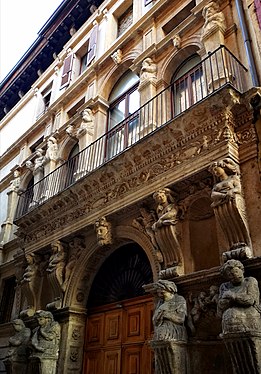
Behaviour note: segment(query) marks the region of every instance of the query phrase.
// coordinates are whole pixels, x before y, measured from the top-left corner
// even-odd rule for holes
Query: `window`
[[[12,312],[15,295],[16,279],[15,277],[11,277],[9,278],[4,280],[3,291],[0,307],[0,323],[5,323],[10,321],[12,316]]]
[[[117,154],[125,148],[135,142],[138,136],[139,122],[139,116],[137,111],[140,106],[140,102],[139,93],[137,89],[139,80],[138,76],[129,70],[118,82],[117,82],[112,91],[109,100],[111,102],[109,111],[108,122],[108,129],[109,131],[107,141],[107,157],[111,157]],[[127,116],[128,120],[124,121]]]
[[[98,33],[98,26],[94,25],[90,34],[90,36],[86,43],[78,50],[77,55],[77,56],[80,61],[80,73],[81,75],[94,60],[96,56],[97,45]]]
[[[118,37],[121,35],[132,25],[133,21],[133,5],[131,5],[118,19]]]
[[[202,66],[200,63],[200,57],[197,55],[193,55],[190,59],[185,62],[177,71],[174,76],[173,80],[173,84],[172,88],[173,92],[174,116],[184,111],[192,105],[202,99],[205,95],[205,87]],[[195,67],[193,70],[193,66]]]
[[[59,88],[61,89],[69,85],[71,77],[72,71],[73,58],[73,54],[71,54],[65,58],[63,68],[61,83],[61,87]]]

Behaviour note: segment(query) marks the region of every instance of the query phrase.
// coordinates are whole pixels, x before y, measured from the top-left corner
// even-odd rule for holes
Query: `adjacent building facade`
[[[155,354],[167,368],[169,357],[163,355],[154,341],[152,317],[158,302],[155,283],[159,280],[176,282],[178,293],[186,299],[186,342],[182,340],[183,358],[171,365],[178,373],[232,373],[231,358],[221,337],[221,319],[217,312],[218,289],[222,281],[220,266],[231,258],[243,261],[246,273],[260,280],[261,254],[260,213],[261,206],[260,177],[261,99],[260,28],[261,22],[260,3],[254,0],[210,1],[137,0],[77,1],[65,0],[40,31],[36,41],[0,85],[1,198],[0,275],[0,372],[5,373],[13,319],[22,319],[28,329],[35,328],[35,313],[40,310],[51,312],[61,329],[57,366],[57,373],[114,374],[163,373],[161,365],[155,363]]]

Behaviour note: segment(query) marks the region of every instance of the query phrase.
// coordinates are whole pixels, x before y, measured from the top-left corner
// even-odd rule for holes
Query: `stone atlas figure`
[[[244,277],[244,266],[240,261],[232,259],[227,261],[221,268],[221,274],[226,278],[227,282],[221,284],[220,289],[218,303],[218,313],[222,318],[222,332],[221,336],[224,341],[231,358],[234,374],[261,373],[261,321],[260,297],[257,279],[250,277]]]

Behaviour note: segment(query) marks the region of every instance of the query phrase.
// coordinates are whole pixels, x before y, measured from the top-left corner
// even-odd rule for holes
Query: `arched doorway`
[[[153,358],[149,343],[152,337],[153,330],[152,325],[153,302],[152,297],[145,294],[142,286],[153,281],[151,268],[145,253],[140,246],[134,243],[130,243],[119,248],[104,262],[94,280],[87,305],[88,311],[84,352],[84,374],[153,374]]]

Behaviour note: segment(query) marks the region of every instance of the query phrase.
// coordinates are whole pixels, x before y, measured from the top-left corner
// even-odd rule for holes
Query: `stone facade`
[[[240,29],[241,19],[234,2],[192,1],[181,4],[166,0],[122,2],[115,1],[94,2],[88,18],[79,28],[76,21],[70,38],[50,65],[13,109],[1,121],[3,127],[12,128],[15,117],[29,103],[34,106],[36,116],[30,128],[6,150],[1,159],[6,168],[14,160],[9,173],[0,180],[1,191],[7,190],[6,214],[2,224],[0,239],[0,372],[67,373],[118,374],[229,373],[260,372],[260,320],[259,290],[261,259],[260,208],[260,115],[261,89],[254,84]],[[253,6],[245,11],[246,26],[252,39],[253,54],[260,57],[258,22],[249,22],[254,16]],[[51,27],[60,27],[61,22],[57,18]],[[230,276],[236,268],[240,279]],[[77,6],[69,13],[75,18]],[[257,77],[261,80],[261,73],[256,66]],[[246,367],[246,362],[253,362],[253,367]],[[16,332],[13,336],[12,322]],[[229,279],[224,283],[223,275]]]

